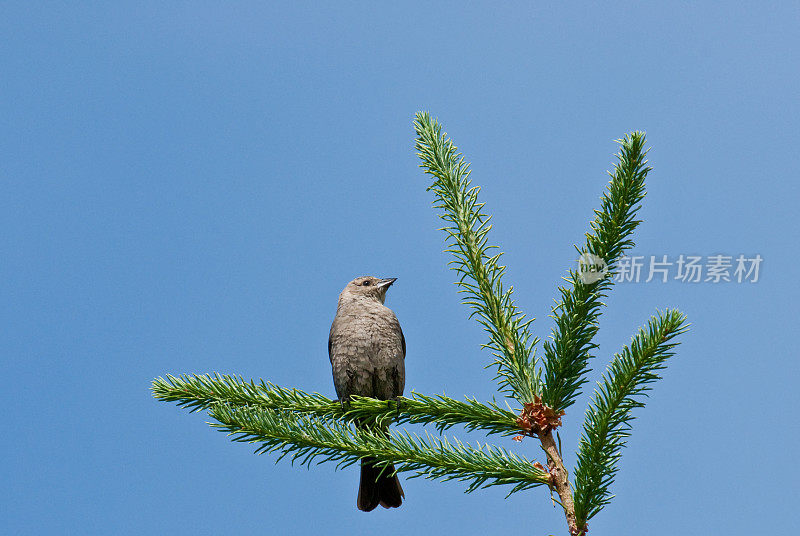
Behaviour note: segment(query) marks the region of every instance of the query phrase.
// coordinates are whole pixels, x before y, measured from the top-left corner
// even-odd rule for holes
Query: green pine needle
[[[494,403],[481,403],[474,399],[456,400],[443,395],[431,396],[414,393],[409,397],[400,397],[396,400],[382,401],[370,398],[353,396],[349,404],[343,405],[318,393],[309,394],[297,389],[287,389],[268,382],[249,382],[240,377],[216,374],[210,375],[185,375],[156,378],[152,384],[153,397],[166,402],[173,402],[192,411],[205,410],[222,403],[232,406],[248,406],[296,413],[313,417],[367,421],[375,421],[382,426],[387,426],[390,422],[433,425],[442,431],[455,425],[462,425],[468,430],[482,430],[490,434],[511,435],[520,433],[520,429],[516,422],[517,414]]]
[[[479,186],[471,186],[469,165],[441,128],[440,124],[427,113],[418,111],[415,119],[416,145],[422,168],[435,179],[430,188],[436,196],[434,207],[445,212],[440,216],[447,224],[443,229],[447,235],[448,252],[456,258],[448,264],[459,276],[457,284],[464,295],[463,302],[473,309],[471,316],[477,316],[491,340],[484,346],[492,351],[497,372],[501,392],[523,403],[532,401],[540,391],[540,381],[535,366],[536,360],[534,348],[538,340],[530,335],[529,326],[533,320],[525,320],[525,316],[515,305],[512,299],[513,288],[504,289],[501,279],[506,267],[499,263],[502,253],[491,254],[498,247],[488,245],[488,233],[491,228],[490,217],[482,212],[484,204],[478,201]]]
[[[557,411],[564,410],[573,404],[581,386],[586,382],[585,375],[589,370],[588,363],[592,351],[598,346],[592,341],[598,330],[598,320],[603,299],[614,283],[610,276],[591,284],[582,284],[577,271],[571,270],[566,280],[569,286],[558,287],[562,298],[555,306],[551,316],[556,321],[549,340],[544,341],[544,384],[542,392],[543,402]],[[611,275],[616,262],[626,250],[634,245],[631,235],[641,221],[635,218],[645,195],[645,179],[651,168],[647,166],[644,133],[634,132],[617,142],[621,145],[617,162],[608,187],[601,200],[601,210],[595,210],[595,218],[591,223],[591,232],[586,235],[586,243],[577,253],[591,253],[605,260]]]
[[[609,503],[612,496],[609,489],[618,470],[618,462],[627,437],[631,434],[632,409],[645,406],[640,397],[650,389],[650,384],[660,378],[656,372],[666,367],[665,361],[674,354],[673,349],[679,343],[672,340],[688,329],[685,316],[676,310],[668,310],[650,320],[647,330],[640,330],[629,345],[614,357],[596,391],[585,417],[584,430],[579,446],[577,466],[574,475],[576,516],[580,524],[585,523]]]
[[[286,412],[254,407],[234,407],[224,404],[211,406],[209,414],[220,423],[211,425],[232,436],[233,441],[260,444],[255,453],[275,452],[280,454],[278,460],[288,455],[293,462],[298,461],[307,465],[316,460],[320,463],[333,461],[341,468],[357,463],[363,457],[377,458],[384,466],[393,463],[397,472],[411,472],[430,479],[463,481],[469,483],[467,492],[496,485],[513,485],[510,494],[548,483],[548,474],[523,457],[494,446],[485,445],[474,448],[459,441],[429,437],[424,439],[406,432],[371,433],[339,420],[320,420],[309,416],[299,417]]]

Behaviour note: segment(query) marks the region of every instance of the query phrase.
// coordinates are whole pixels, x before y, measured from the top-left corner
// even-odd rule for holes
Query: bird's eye
[[[369,286],[371,284],[370,280],[366,280],[361,284],[364,286]]]

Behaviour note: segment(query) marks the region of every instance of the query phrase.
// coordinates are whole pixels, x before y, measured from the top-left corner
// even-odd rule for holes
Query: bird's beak
[[[376,286],[380,288],[387,288],[393,284],[397,279],[398,278],[385,278],[387,279],[382,279]]]

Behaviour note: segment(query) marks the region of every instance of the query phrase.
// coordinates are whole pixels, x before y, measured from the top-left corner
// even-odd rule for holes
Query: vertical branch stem
[[[543,449],[546,453],[548,460],[548,467],[551,477],[551,484],[559,496],[562,507],[563,507],[571,536],[582,536],[585,532],[582,527],[578,527],[575,511],[575,506],[572,493],[569,482],[569,476],[564,464],[559,450],[553,437],[552,431],[548,431],[540,436],[540,441]]]

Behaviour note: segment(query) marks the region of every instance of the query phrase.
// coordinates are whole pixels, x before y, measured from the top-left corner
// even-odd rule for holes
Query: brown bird
[[[331,327],[328,346],[335,388],[340,401],[344,403],[354,394],[384,400],[392,399],[402,395],[405,381],[405,340],[399,323],[393,311],[383,305],[387,291],[397,278],[382,279],[370,276],[362,276],[348,283],[339,296],[337,312]],[[371,511],[379,504],[385,508],[395,508],[401,505],[404,494],[393,465],[376,466],[374,458],[362,458],[360,484],[357,501],[358,508],[363,511]]]

